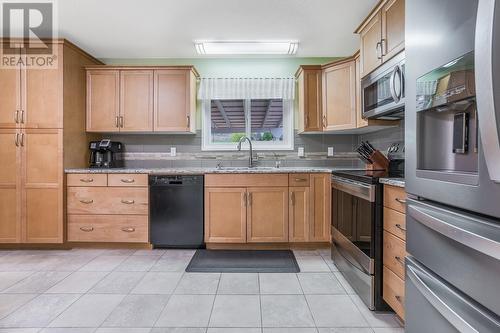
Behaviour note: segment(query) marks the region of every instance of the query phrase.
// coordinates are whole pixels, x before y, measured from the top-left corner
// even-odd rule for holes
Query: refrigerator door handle
[[[500,96],[495,96],[493,71],[494,69],[494,61],[499,61],[493,56],[494,39],[499,29],[495,27],[495,14],[496,0],[479,0],[478,5],[475,38],[475,79],[478,117],[482,146],[490,179],[495,182],[500,183],[500,135],[499,131],[500,127],[500,105],[495,105],[496,100],[500,103]]]
[[[468,247],[498,260],[500,260],[500,242],[496,240],[500,238],[499,233],[495,230],[496,234],[492,235],[496,237],[487,237],[466,229],[465,227],[453,224],[453,220],[457,221],[457,217],[452,214],[447,218],[443,218],[439,215],[444,215],[444,213],[431,210],[430,208],[418,206],[413,204],[414,200],[408,199],[407,211],[408,215],[420,223],[437,232],[447,237]],[[466,221],[465,216],[463,221]]]
[[[460,332],[467,333],[479,333],[479,331],[472,326],[449,306],[446,301],[440,298],[438,293],[423,281],[426,280],[430,280],[432,277],[425,276],[427,275],[415,266],[408,264],[406,268],[406,273],[408,277],[417,289],[434,308],[452,325]],[[440,286],[436,285],[435,288]]]

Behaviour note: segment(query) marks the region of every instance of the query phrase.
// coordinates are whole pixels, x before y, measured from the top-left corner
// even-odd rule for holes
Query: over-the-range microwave
[[[364,77],[361,82],[362,94],[362,114],[364,118],[371,119],[377,119],[394,120],[404,118],[405,92],[405,86],[404,82],[405,74],[405,52],[402,51],[373,72]]]

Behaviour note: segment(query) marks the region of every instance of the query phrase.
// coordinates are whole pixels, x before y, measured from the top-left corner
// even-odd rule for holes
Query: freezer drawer
[[[500,222],[455,210],[436,204],[408,199],[407,210],[407,251],[417,260],[458,289],[498,315],[500,315]]]
[[[413,258],[409,257],[406,262],[406,320],[405,333],[411,333],[434,332],[445,333],[468,332],[492,333],[500,331],[500,317],[475,302],[425,268]]]

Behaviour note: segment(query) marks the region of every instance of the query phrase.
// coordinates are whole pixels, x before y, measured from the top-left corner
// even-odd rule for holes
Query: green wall
[[[185,58],[181,59],[171,58],[120,59],[109,59],[105,58],[100,60],[109,65],[194,65],[202,77],[250,77],[254,78],[267,77],[293,77],[295,73],[300,65],[309,65],[322,64],[330,62],[341,58],[337,57],[323,58],[325,57],[319,57],[301,58],[289,57],[287,58]],[[197,108],[197,129],[201,128],[201,107],[199,102]],[[296,116],[298,108],[296,98],[294,112]],[[298,126],[297,117],[294,117],[295,129]]]
[[[181,59],[171,58],[124,59],[101,59],[105,64],[114,65],[194,65],[202,77],[288,77],[294,75],[299,65],[314,64],[323,64],[338,59],[333,57],[329,58],[318,57],[306,58],[294,58],[290,57],[288,58],[185,58]]]

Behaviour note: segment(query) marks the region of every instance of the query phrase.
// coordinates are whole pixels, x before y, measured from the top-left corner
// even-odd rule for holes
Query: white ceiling
[[[359,48],[359,40],[353,31],[378,0],[184,0],[58,0],[59,20],[59,36],[69,39],[98,58],[167,58],[198,57],[193,46],[193,40],[205,39],[226,40],[282,40],[295,39],[300,41],[297,57],[315,57],[348,56]]]

